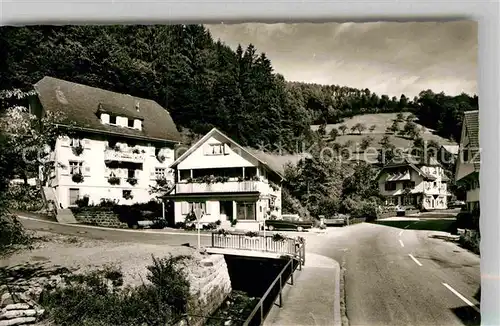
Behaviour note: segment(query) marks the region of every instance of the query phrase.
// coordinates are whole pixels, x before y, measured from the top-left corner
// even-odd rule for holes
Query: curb
[[[340,288],[342,283],[341,280],[342,275],[341,271],[341,267],[339,263],[335,260],[332,259],[335,266],[336,271],[335,274],[335,282],[334,305],[334,325],[337,326],[344,326],[342,321],[341,308],[341,292],[345,292]]]

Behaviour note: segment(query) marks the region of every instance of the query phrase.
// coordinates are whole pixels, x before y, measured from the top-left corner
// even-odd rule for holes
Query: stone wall
[[[188,318],[181,321],[178,325],[200,326],[204,324],[208,316],[211,316],[224,302],[232,290],[228,269],[223,255],[206,255],[197,268],[189,268],[187,275],[190,285],[190,289],[191,297],[188,306]]]
[[[81,223],[93,225],[98,226],[118,228],[128,228],[128,225],[126,223],[120,222],[118,214],[114,213],[111,208],[100,208],[91,207],[87,208],[83,207],[83,208],[72,209],[72,211],[76,220]]]

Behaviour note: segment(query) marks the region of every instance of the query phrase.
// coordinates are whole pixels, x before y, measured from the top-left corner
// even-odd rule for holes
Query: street
[[[478,292],[480,288],[480,257],[441,238],[447,234],[427,230],[448,224],[446,220],[418,221],[409,221],[387,222],[391,226],[365,223],[342,228],[333,228],[325,235],[307,238],[307,250],[336,259],[345,270],[345,283],[347,314],[350,325],[480,325],[480,321]]]
[[[438,231],[445,228],[451,221],[444,219],[420,220],[381,221],[377,224],[363,223],[345,227],[329,228],[326,234],[317,234],[310,232],[301,233],[306,239],[306,251],[332,258],[339,262],[345,271],[345,286],[347,315],[350,325],[356,326],[373,325],[480,325],[478,292],[480,288],[480,258],[448,240],[450,234]],[[196,233],[188,234],[148,230],[138,231],[103,229],[88,227],[84,228],[30,219],[20,219],[27,228],[100,239],[157,244],[180,245],[188,243],[195,247],[197,242]],[[201,235],[201,246],[210,245],[210,235]],[[295,237],[299,232],[286,232]]]

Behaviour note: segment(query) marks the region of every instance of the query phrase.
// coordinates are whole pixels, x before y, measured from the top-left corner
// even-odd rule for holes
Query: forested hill
[[[441,136],[458,138],[462,112],[477,108],[477,98],[466,95],[452,97],[427,91],[411,101],[403,95],[399,99],[372,93],[367,89],[361,90],[338,86],[324,86],[299,83],[287,83],[281,75],[274,73],[270,60],[250,44],[233,50],[220,41],[214,40],[207,29],[201,25],[113,26],[83,26],[0,27],[0,71],[1,89],[21,88],[26,89],[45,76],[51,76],[93,86],[155,100],[169,110],[177,125],[202,135],[214,126],[225,132],[243,145],[280,144],[282,148],[293,150],[298,142],[311,139],[310,125],[314,123],[334,123],[343,118],[362,113],[413,111],[423,125],[437,130]]]

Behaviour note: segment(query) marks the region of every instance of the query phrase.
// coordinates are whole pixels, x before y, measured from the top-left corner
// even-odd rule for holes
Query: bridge
[[[301,270],[305,262],[305,239],[301,237],[293,238],[283,236],[279,234],[264,235],[257,233],[247,233],[229,232],[221,230],[211,234],[211,246],[206,248],[208,253],[238,256],[243,256],[259,258],[287,260],[286,263],[252,311],[242,326],[250,326],[263,325],[265,319],[270,310],[272,305],[283,306],[282,290],[286,284],[294,285],[294,273],[296,269]]]

